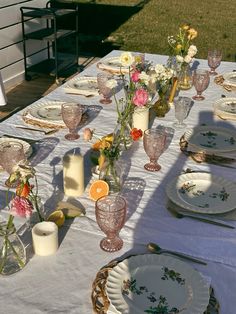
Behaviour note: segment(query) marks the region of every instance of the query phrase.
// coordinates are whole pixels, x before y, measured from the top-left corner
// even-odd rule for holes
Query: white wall
[[[0,69],[5,88],[11,87],[24,80],[24,63],[23,58],[22,35],[22,28],[20,7],[24,6],[33,7],[45,7],[48,0],[0,0]],[[29,54],[39,50],[47,46],[43,41],[27,40],[27,53]],[[26,32],[41,28],[44,22],[45,21],[34,19],[26,23]],[[46,52],[37,54],[30,58],[29,63],[34,63],[45,58]]]

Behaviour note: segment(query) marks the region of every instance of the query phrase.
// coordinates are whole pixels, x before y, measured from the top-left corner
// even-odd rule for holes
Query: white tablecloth
[[[88,189],[91,181],[90,143],[84,142],[82,137],[77,141],[68,141],[63,138],[67,131],[62,130],[50,137],[45,137],[32,161],[37,169],[40,195],[46,208],[52,211],[59,200],[67,200],[63,193],[62,168],[62,159],[65,154],[72,151],[79,151],[84,155],[85,163],[85,176],[86,192],[75,200],[86,208],[86,217],[76,218],[70,226],[64,226],[60,231],[60,246],[58,251],[55,255],[48,257],[42,257],[31,255],[28,264],[21,272],[6,278],[0,278],[0,303],[1,313],[62,313],[72,313],[85,314],[92,313],[92,306],[90,298],[92,283],[99,269],[114,258],[138,252],[147,252],[144,245],[150,241],[156,242],[163,247],[180,251],[206,260],[209,265],[205,266],[193,264],[202,274],[211,278],[211,282],[221,306],[221,314],[235,314],[236,302],[235,296],[236,286],[236,231],[186,219],[175,219],[166,209],[165,187],[170,180],[187,168],[206,170],[216,175],[220,175],[231,180],[235,180],[235,170],[207,164],[196,164],[179,152],[179,139],[185,130],[174,130],[172,126],[174,119],[174,108],[171,108],[165,118],[156,118],[153,126],[163,125],[173,132],[173,138],[168,148],[160,158],[161,170],[156,173],[147,172],[142,168],[148,158],[144,152],[142,142],[136,142],[123,156],[123,164],[126,170],[126,179],[123,192],[127,199],[128,205],[128,213],[126,223],[120,234],[124,241],[124,246],[121,251],[111,254],[102,251],[98,246],[103,234],[95,223],[94,202],[88,199]],[[213,115],[212,106],[216,100],[220,99],[222,94],[231,97],[236,96],[233,92],[227,92],[221,87],[214,84],[212,76],[209,88],[204,93],[206,99],[201,102],[195,102],[186,121],[188,128],[203,124],[212,124],[235,129],[236,122],[223,121]],[[97,133],[104,135],[113,131],[116,119],[114,102],[111,106],[106,104],[96,117],[89,123],[89,127],[96,129]],[[0,135],[7,134],[42,140],[43,134],[16,129],[14,125],[23,125],[21,111],[0,124]],[[68,101],[76,101],[89,105],[99,105],[99,97],[86,98],[82,96],[65,94],[62,85],[46,97],[46,99]],[[219,73],[229,72],[235,69],[235,64],[223,61],[218,69]],[[167,57],[163,56],[146,54],[146,59],[158,63],[166,63]],[[94,64],[78,75],[96,76],[98,70]],[[5,194],[4,180],[8,177],[1,172],[1,204],[4,204]],[[179,94],[191,97],[196,92],[193,88]],[[207,68],[206,60],[197,60],[198,66]],[[120,51],[113,51],[109,56],[119,55]],[[230,223],[236,227],[236,221]],[[82,129],[78,132],[82,135]]]

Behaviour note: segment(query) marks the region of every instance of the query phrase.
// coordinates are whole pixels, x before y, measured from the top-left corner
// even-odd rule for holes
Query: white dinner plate
[[[231,72],[223,74],[224,82],[224,84],[235,86],[236,86],[236,72]]]
[[[234,97],[230,97],[232,98],[224,97],[226,98],[219,99],[214,105],[214,107],[215,113],[224,119],[231,119],[235,120],[236,118],[236,98]]]
[[[163,255],[146,254],[131,257],[121,262],[111,270],[107,278],[106,289],[108,297],[112,305],[116,309],[116,313],[127,314],[159,313],[160,308],[166,306],[168,310],[165,313],[198,314],[202,314],[207,307],[209,300],[209,287],[200,274],[189,265],[176,258]]]
[[[217,152],[228,152],[236,150],[236,133],[233,129],[229,129],[220,127],[212,126],[199,126],[201,127],[196,127],[192,129],[185,132],[184,136],[190,145],[192,145],[198,149],[199,151],[203,151],[212,153]]]
[[[33,150],[30,144],[27,142],[23,140],[7,137],[1,137],[0,140],[0,144],[5,143],[12,142],[21,143],[23,146],[24,151],[26,158],[28,158],[32,155],[33,151]]]
[[[217,176],[207,173],[197,172],[195,173],[189,173],[181,175],[175,178],[167,185],[166,189],[166,193],[169,199],[176,204],[186,210],[193,211],[193,212],[211,214],[216,214],[228,212],[236,208],[236,184],[229,180],[222,177]]]
[[[97,78],[95,77],[77,77],[73,79],[72,79],[65,84],[64,86],[69,93],[69,90],[70,88],[72,93],[73,91],[76,93],[87,96],[88,95],[92,95],[96,96],[99,95],[98,87],[97,82]]]
[[[124,74],[129,73],[129,68],[127,67],[122,66],[122,65],[120,62],[120,58],[118,57],[113,57],[105,59],[98,63],[98,68],[119,74],[123,73]]]

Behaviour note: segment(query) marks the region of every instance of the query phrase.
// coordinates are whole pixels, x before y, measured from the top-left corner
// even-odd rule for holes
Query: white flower
[[[184,58],[182,56],[178,55],[176,55],[176,61],[180,63],[184,62]]]
[[[155,70],[157,74],[161,74],[162,73],[165,71],[165,67],[161,64],[157,64],[155,67]]]
[[[139,79],[143,81],[144,81],[144,82],[147,86],[150,80],[150,76],[146,73],[143,71],[142,71],[139,76]]]
[[[184,62],[189,63],[192,61],[192,57],[190,55],[186,55],[184,58]]]
[[[105,87],[109,87],[107,88],[112,89],[118,86],[117,81],[115,79],[111,79],[107,81],[105,85],[107,86]]]
[[[195,45],[190,45],[189,49],[188,50],[188,55],[191,57],[195,56],[197,52],[197,49]]]
[[[125,67],[129,67],[130,66],[134,63],[135,59],[131,53],[132,52],[123,52],[120,56],[119,60],[120,60],[121,65]]]

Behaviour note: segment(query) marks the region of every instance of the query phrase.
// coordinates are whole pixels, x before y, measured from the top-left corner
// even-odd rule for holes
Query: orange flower
[[[142,137],[143,133],[141,129],[133,128],[130,132],[130,134],[133,140],[136,141],[140,138]]]
[[[16,189],[16,195],[18,195],[18,196],[27,198],[31,190],[31,187],[29,183],[27,182],[22,184],[21,185],[20,183]]]

